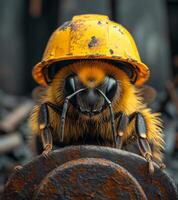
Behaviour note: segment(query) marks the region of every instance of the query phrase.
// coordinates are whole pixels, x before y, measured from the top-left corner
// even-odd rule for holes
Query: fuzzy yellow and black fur
[[[152,113],[150,109],[145,105],[141,97],[140,97],[138,89],[136,89],[135,85],[130,82],[129,78],[125,72],[117,67],[109,63],[102,61],[96,61],[92,60],[90,61],[79,61],[64,67],[59,70],[55,76],[52,82],[48,87],[45,94],[41,97],[40,104],[35,106],[33,109],[30,119],[30,126],[33,133],[38,134],[39,132],[38,118],[40,105],[41,104],[47,102],[51,102],[62,107],[64,103],[65,96],[64,95],[64,85],[66,77],[71,73],[75,73],[83,84],[84,85],[89,88],[94,88],[101,84],[104,81],[105,75],[109,75],[113,77],[117,80],[118,87],[115,95],[112,101],[112,105],[114,113],[124,112],[128,116],[135,112],[141,113],[144,117],[146,122],[147,128],[147,138],[152,147],[154,161],[162,162],[162,152],[164,144],[162,133],[162,124],[159,117],[159,113]],[[64,144],[70,144],[75,143],[78,139],[86,137],[85,133],[90,134],[98,134],[95,138],[100,137],[104,141],[110,145],[112,141],[112,132],[111,130],[109,108],[104,109],[101,113],[94,115],[91,119],[89,116],[82,114],[77,110],[70,104],[68,109],[66,121],[65,125]],[[60,125],[60,115],[53,110],[49,108],[49,122],[52,128],[52,133],[55,140],[58,140],[57,135],[59,131]],[[123,140],[126,141],[134,134],[135,126],[134,119],[128,126],[123,136]],[[115,122],[117,128],[117,118]]]

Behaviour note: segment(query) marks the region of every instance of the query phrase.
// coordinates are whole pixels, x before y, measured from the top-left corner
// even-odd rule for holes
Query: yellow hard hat
[[[73,60],[94,59],[100,59],[109,60],[118,63],[118,68],[121,63],[125,63],[122,67],[124,71],[123,66],[126,68],[132,68],[135,74],[134,81],[135,85],[141,85],[148,79],[149,75],[149,70],[147,66],[143,63],[141,61],[137,48],[133,39],[129,32],[121,25],[110,20],[107,16],[91,14],[86,15],[74,16],[71,21],[66,22],[55,31],[52,35],[49,40],[41,62],[36,65],[33,70],[33,76],[36,81],[43,86],[47,86],[47,81],[45,77],[45,74],[53,63],[61,63],[65,61]]]

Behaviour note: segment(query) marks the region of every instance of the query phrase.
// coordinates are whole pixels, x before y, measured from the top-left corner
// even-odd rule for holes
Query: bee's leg
[[[158,165],[161,170],[164,170],[166,167],[166,165],[162,162],[157,162]]]
[[[135,116],[135,131],[137,136],[137,140],[139,148],[140,151],[142,155],[147,161],[149,165],[149,172],[151,175],[154,171],[154,169],[152,157],[153,157],[152,155],[152,151],[149,144],[147,137],[147,129],[145,120],[142,114],[140,113],[136,113]]]
[[[116,145],[117,148],[120,149],[122,148],[123,142],[123,135],[125,130],[126,130],[128,123],[129,119],[128,121],[128,116],[123,113],[120,113],[119,118],[119,120],[116,128],[117,130]]]
[[[51,128],[49,122],[49,114],[48,107],[46,103],[45,103],[43,104],[42,104],[39,111],[39,115],[38,122],[41,136],[43,147],[44,149],[43,154],[46,155],[52,150],[52,139]]]

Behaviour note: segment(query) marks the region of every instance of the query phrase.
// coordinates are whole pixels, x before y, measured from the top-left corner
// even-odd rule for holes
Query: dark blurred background
[[[178,0],[136,0],[132,1],[128,0],[97,0],[93,1],[89,0],[25,0],[0,0],[0,42],[1,46],[0,51],[0,146],[0,188],[1,190],[12,168],[17,164],[27,162],[35,153],[33,139],[30,139],[30,132],[27,125],[28,114],[32,107],[33,103],[31,96],[32,90],[36,85],[31,76],[31,71],[34,65],[40,60],[49,37],[54,30],[62,23],[71,19],[73,15],[89,13],[94,13],[107,15],[113,20],[122,24],[130,31],[134,38],[138,47],[142,61],[148,65],[151,70],[151,77],[147,84],[155,88],[157,92],[157,97],[154,103],[150,105],[154,111],[161,111],[165,127],[164,131],[166,143],[166,152],[165,161],[168,167],[167,171],[175,178],[178,184],[178,174],[175,172],[178,171],[178,135],[177,137],[178,127],[177,117],[178,111],[178,78],[177,74],[178,70]]]

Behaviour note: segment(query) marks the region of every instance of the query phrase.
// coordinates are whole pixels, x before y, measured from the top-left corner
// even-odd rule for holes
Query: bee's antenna
[[[112,107],[111,102],[106,96],[100,89],[96,89],[104,98],[108,104],[109,106],[110,113],[111,119],[111,125],[113,137],[113,139],[115,147],[116,147],[116,129],[115,124],[114,113]]]
[[[63,142],[64,135],[64,131],[65,123],[66,115],[68,107],[68,104],[69,100],[77,94],[87,89],[88,88],[82,88],[84,89],[80,89],[76,91],[70,95],[66,97],[64,102],[61,118],[61,122],[59,134],[60,134],[59,137],[61,142]]]

